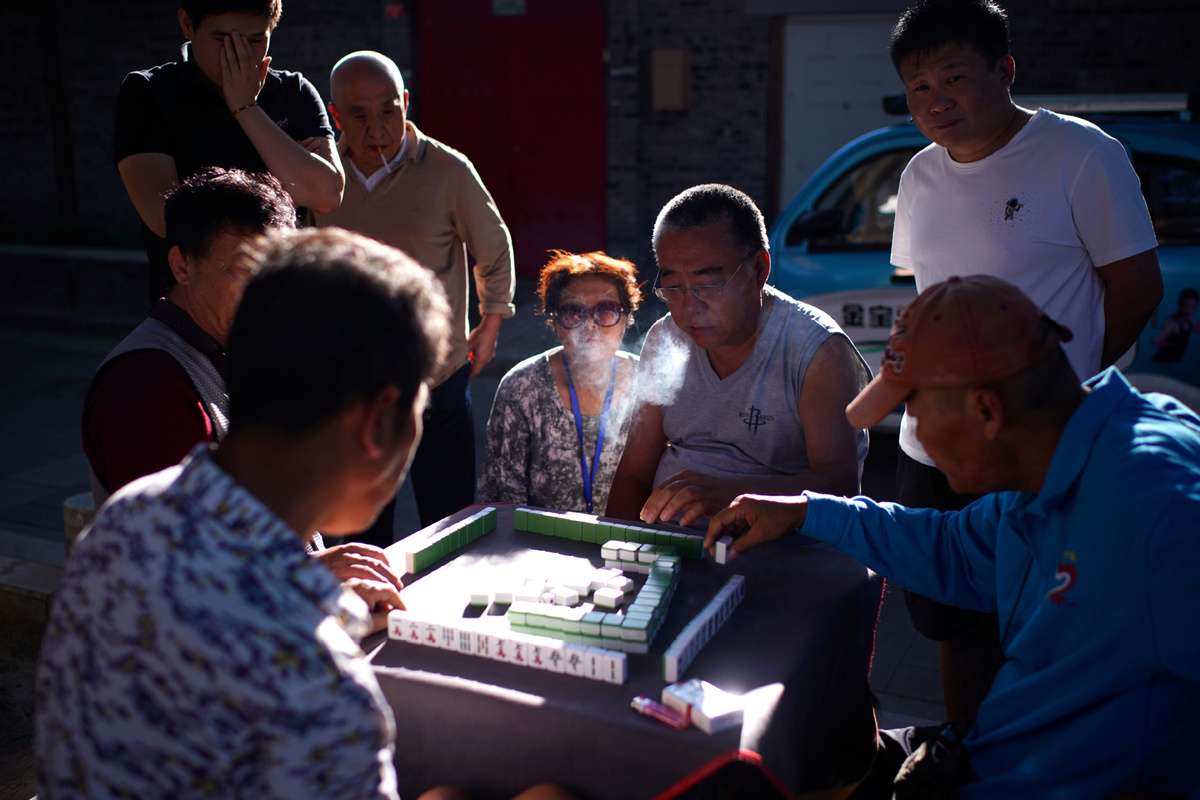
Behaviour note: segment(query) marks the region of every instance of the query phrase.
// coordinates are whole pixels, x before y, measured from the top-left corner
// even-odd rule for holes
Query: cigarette
[[[390,167],[386,158],[383,153],[382,147],[376,147],[386,172],[390,175]]]

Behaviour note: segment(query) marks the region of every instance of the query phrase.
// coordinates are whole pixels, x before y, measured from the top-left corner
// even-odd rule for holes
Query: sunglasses
[[[607,328],[619,324],[624,311],[620,303],[615,301],[603,301],[590,308],[577,303],[565,303],[560,305],[555,314],[557,322],[562,328],[570,330],[581,326],[590,317],[598,327]]]

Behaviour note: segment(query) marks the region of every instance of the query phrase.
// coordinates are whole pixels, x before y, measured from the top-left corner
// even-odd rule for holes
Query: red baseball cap
[[[1072,338],[1071,332],[1048,317],[1015,286],[992,276],[979,275],[965,278],[953,277],[924,291],[903,310],[891,330],[879,373],[848,406],[845,414],[855,428],[866,428],[878,423],[918,388],[973,388],[987,385],[1022,372],[1037,363],[1049,349]],[[1052,331],[1039,342],[1039,329],[1044,317]]]

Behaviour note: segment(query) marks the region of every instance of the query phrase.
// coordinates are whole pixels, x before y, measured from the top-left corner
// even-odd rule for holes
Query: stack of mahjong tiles
[[[665,557],[650,565],[645,583],[630,603],[626,604],[623,613],[598,611],[591,605],[573,606],[523,601],[514,602],[507,612],[510,628],[517,633],[561,639],[569,643],[636,654],[646,654],[665,618],[668,606],[678,584],[680,564],[677,558]],[[600,587],[593,591],[598,596],[612,587]]]
[[[685,682],[665,686],[662,693],[662,704],[686,717],[699,729],[710,735],[743,723],[745,698],[730,694],[703,680],[696,678]]]
[[[686,558],[699,559],[703,557],[703,536],[677,530],[673,531],[661,526],[651,527],[601,520],[597,516],[575,512],[557,512],[524,508],[518,508],[514,510],[513,525],[515,530],[535,533],[602,545],[610,541],[675,547],[678,554]]]
[[[601,555],[605,560],[606,567],[646,574],[650,572],[652,566],[660,561],[664,563],[678,563],[677,548],[671,545],[647,544],[616,540],[610,540],[601,545]]]
[[[530,668],[619,684],[624,683],[627,675],[627,658],[624,652],[566,642],[561,639],[515,633],[506,635],[494,634],[474,629],[467,620],[449,621],[442,619],[431,619],[403,610],[392,610],[388,617],[388,633],[390,638],[416,645],[455,651],[464,654]]]
[[[667,649],[663,658],[663,679],[672,683],[676,682],[698,653],[717,631],[743,598],[745,578],[741,575],[734,575],[697,616],[693,618]]]
[[[405,570],[408,574],[415,574],[425,570],[440,560],[495,529],[497,525],[497,510],[493,507],[487,507],[438,531],[423,530],[409,536],[392,546],[404,556]]]
[[[573,607],[585,602],[590,596],[596,605],[613,610],[622,605],[626,595],[633,590],[634,582],[619,569],[611,568],[599,568],[585,574],[577,572],[574,576],[548,580],[526,578],[521,588],[509,590],[498,590],[493,594],[483,591],[472,591],[471,596],[471,605],[487,605],[494,599],[497,604],[510,605],[515,602],[536,604],[541,603]],[[676,559],[668,559],[663,563],[678,563]]]

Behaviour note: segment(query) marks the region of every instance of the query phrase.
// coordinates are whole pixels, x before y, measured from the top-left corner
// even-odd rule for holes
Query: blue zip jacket
[[[1092,390],[1064,428],[1041,491],[988,494],[960,512],[945,513],[810,493],[804,533],[834,544],[869,567],[919,593],[951,605],[998,613],[1006,657],[965,743],[979,781],[959,788],[956,798],[1104,798],[1135,790],[1200,794],[1200,749],[1194,729],[1200,706],[1200,418],[1170,397],[1136,393],[1116,370],[1109,369],[1086,384]]]

